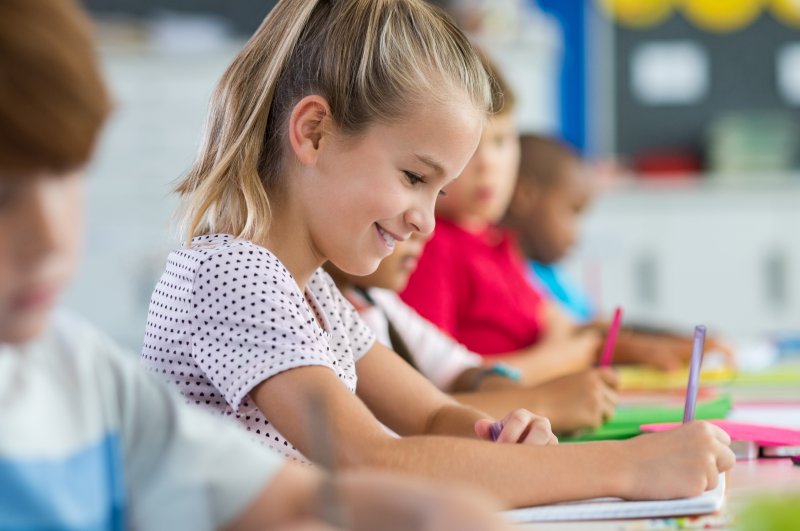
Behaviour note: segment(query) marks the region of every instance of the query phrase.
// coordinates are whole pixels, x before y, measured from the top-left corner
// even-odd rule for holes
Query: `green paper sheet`
[[[561,442],[580,442],[629,438],[638,435],[640,431],[639,427],[643,424],[671,422],[681,422],[683,414],[683,407],[672,407],[641,405],[622,405],[617,407],[614,417],[598,429],[588,432],[569,437],[560,437]],[[695,411],[695,418],[702,420],[725,418],[732,407],[732,401],[728,394],[715,399],[698,402]]]

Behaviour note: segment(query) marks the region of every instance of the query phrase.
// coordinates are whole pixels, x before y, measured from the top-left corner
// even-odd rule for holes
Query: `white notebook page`
[[[717,487],[696,497],[668,500],[646,501],[628,501],[617,498],[602,498],[517,509],[503,512],[503,516],[512,522],[533,522],[638,518],[646,518],[705,514],[718,511],[722,507],[725,489],[725,475],[720,473]]]

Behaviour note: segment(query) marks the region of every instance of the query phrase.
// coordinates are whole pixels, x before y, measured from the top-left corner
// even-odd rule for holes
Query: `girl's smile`
[[[383,243],[388,251],[386,257],[394,251],[396,241],[404,241],[404,239],[394,235],[386,230],[377,223],[374,224],[376,228],[380,239]]]

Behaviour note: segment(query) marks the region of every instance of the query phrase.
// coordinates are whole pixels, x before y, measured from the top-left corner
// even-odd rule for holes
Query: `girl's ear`
[[[331,109],[326,99],[318,95],[309,95],[300,100],[294,107],[289,118],[289,140],[293,151],[299,162],[304,165],[312,165],[316,162],[323,137],[330,133]]]

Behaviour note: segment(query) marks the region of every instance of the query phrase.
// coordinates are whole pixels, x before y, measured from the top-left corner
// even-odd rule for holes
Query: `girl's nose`
[[[435,201],[413,207],[406,212],[405,222],[411,227],[413,231],[427,238],[431,235],[435,226],[434,209]]]

